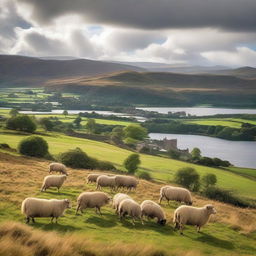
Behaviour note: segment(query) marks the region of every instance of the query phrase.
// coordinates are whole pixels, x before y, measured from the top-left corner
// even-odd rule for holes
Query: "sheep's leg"
[[[160,205],[161,203],[161,202],[163,198],[162,194],[161,196],[160,194],[159,203]]]
[[[197,232],[199,233],[200,232],[200,228],[202,227],[198,226],[197,227]]]
[[[57,187],[58,191],[59,194],[59,187]]]
[[[98,210],[98,212],[102,217],[102,214],[100,210],[100,207],[96,207],[96,214]]]
[[[141,221],[142,225],[144,225],[143,218],[141,216]]]
[[[78,211],[80,208],[80,204],[78,204],[76,210],[76,216],[78,212]],[[82,213],[82,210],[81,211]]]
[[[55,217],[55,221],[56,225],[58,222],[57,221],[58,217]]]
[[[53,223],[53,221],[54,217],[51,218],[51,223]]]
[[[27,217],[26,220],[26,224],[29,224],[30,220],[30,217]]]
[[[32,222],[35,223],[35,220],[33,216],[32,218]]]
[[[182,236],[183,234],[184,225],[182,224],[179,225],[180,233]]]
[[[132,223],[134,227],[135,225],[135,219],[136,218],[132,217]]]

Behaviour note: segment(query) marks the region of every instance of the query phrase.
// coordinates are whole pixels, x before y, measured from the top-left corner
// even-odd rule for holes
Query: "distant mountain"
[[[143,71],[144,69],[137,67],[129,65],[99,61],[89,60],[85,59],[63,60],[47,60],[38,58],[28,57],[13,55],[0,55],[0,86],[4,86],[15,85],[15,86],[38,85],[50,79],[64,78],[66,77],[91,76],[105,73],[121,71],[127,70],[134,71]]]
[[[217,74],[228,75],[239,77],[241,78],[252,79],[256,79],[256,68],[247,66],[243,67],[241,67],[236,69],[232,69],[220,70],[218,72],[214,72]]]

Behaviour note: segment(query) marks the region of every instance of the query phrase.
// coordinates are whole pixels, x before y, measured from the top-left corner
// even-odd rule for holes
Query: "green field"
[[[256,198],[256,189],[255,191],[256,181],[252,180],[230,172],[219,169],[196,165],[166,158],[143,154],[141,154],[141,162],[142,160],[141,168],[147,169],[154,179],[165,181],[172,180],[175,173],[179,168],[186,166],[194,167],[201,175],[208,173],[215,173],[218,179],[218,185],[221,187],[233,190],[240,195],[250,198]],[[127,150],[105,143],[90,140],[71,137],[55,133],[50,133],[43,137],[48,141],[50,152],[55,155],[61,152],[63,152],[71,148],[79,147],[92,156],[103,160],[110,161],[118,166],[122,164],[124,160],[131,152]],[[14,132],[8,132],[1,132],[0,139],[1,143],[8,143],[11,147],[16,148],[20,140],[26,136],[24,135],[19,135]]]

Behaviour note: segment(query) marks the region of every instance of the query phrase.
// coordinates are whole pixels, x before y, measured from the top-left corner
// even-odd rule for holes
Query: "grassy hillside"
[[[165,201],[161,204],[167,216],[168,224],[163,227],[159,226],[153,221],[146,221],[144,226],[138,222],[133,227],[129,218],[120,222],[110,205],[102,208],[103,217],[96,215],[94,209],[87,209],[83,215],[75,216],[76,198],[83,191],[95,191],[95,184],[85,185],[86,177],[89,171],[68,168],[69,177],[58,194],[55,189],[50,189],[46,192],[39,192],[43,178],[47,173],[49,162],[41,159],[22,157],[0,153],[0,198],[0,222],[11,221],[24,222],[24,218],[20,212],[20,204],[25,197],[32,196],[43,198],[69,198],[74,206],[66,212],[65,216],[59,219],[59,224],[49,224],[49,219],[44,218],[36,220],[36,224],[30,224],[34,231],[20,225],[11,224],[1,225],[0,240],[0,255],[8,255],[6,251],[9,244],[9,250],[15,250],[20,253],[11,255],[27,256],[36,244],[42,243],[43,247],[38,246],[38,253],[42,248],[56,250],[56,241],[60,240],[59,252],[71,254],[70,250],[74,251],[74,255],[94,255],[88,253],[94,251],[97,255],[177,255],[252,255],[256,252],[256,240],[256,210],[242,209],[221,203],[212,201],[193,195],[194,205],[201,206],[210,203],[214,204],[217,210],[217,215],[212,217],[210,223],[202,229],[202,233],[196,233],[194,227],[187,226],[184,232],[185,236],[180,236],[178,232],[174,232],[172,226],[173,211],[180,204],[173,202],[167,205]],[[158,200],[160,184],[140,180],[138,187],[136,192],[130,192],[131,196],[140,203],[145,199]],[[87,245],[87,253],[83,253],[82,239]],[[37,243],[27,243],[33,238]],[[36,232],[36,230],[48,231],[46,233]],[[150,254],[149,245],[154,248]],[[107,253],[111,246],[113,253]],[[154,252],[159,249],[163,254]],[[14,234],[23,234],[21,238]],[[57,234],[48,233],[54,230]],[[113,195],[109,190],[105,189],[105,191]],[[67,248],[63,249],[63,241]],[[1,236],[5,231],[7,235]],[[107,246],[106,251],[102,249]],[[135,250],[133,254],[131,248]]]
[[[141,154],[141,167],[147,170],[151,175],[154,178],[161,181],[167,181],[172,180],[176,171],[180,168],[186,166],[194,167],[201,175],[208,173],[215,173],[218,179],[218,186],[234,190],[239,195],[256,199],[256,189],[255,191],[256,181],[252,180],[224,170],[202,166],[186,163],[179,161],[166,158],[149,155]],[[49,133],[43,136],[48,141],[50,153],[55,154],[66,151],[71,148],[79,147],[90,155],[103,160],[110,161],[118,166],[122,165],[124,160],[131,152],[109,144],[90,140],[71,137],[55,133]],[[0,134],[0,141],[3,143],[8,143],[11,147],[16,148],[20,140],[27,135],[24,135],[9,131],[2,131]]]

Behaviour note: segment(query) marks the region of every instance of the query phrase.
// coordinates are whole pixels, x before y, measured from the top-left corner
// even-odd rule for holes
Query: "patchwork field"
[[[184,236],[180,236],[178,232],[174,232],[172,226],[172,218],[174,209],[180,204],[172,203],[168,206],[164,200],[162,205],[167,215],[168,224],[164,227],[160,227],[153,221],[146,221],[144,226],[138,222],[133,227],[129,218],[120,222],[110,204],[102,209],[103,216],[96,215],[94,209],[89,209],[82,215],[75,216],[76,198],[83,191],[95,191],[95,184],[88,185],[84,183],[89,170],[68,169],[69,176],[59,193],[54,189],[50,189],[46,192],[39,192],[43,178],[47,173],[49,161],[0,153],[0,229],[5,230],[11,229],[28,234],[37,230],[54,231],[58,234],[46,233],[31,234],[39,242],[47,237],[52,238],[50,245],[43,243],[44,248],[57,246],[57,241],[61,240],[59,247],[60,252],[64,252],[63,243],[65,241],[67,253],[71,242],[75,243],[73,250],[78,250],[77,245],[82,250],[81,241],[88,245],[87,250],[93,249],[92,242],[97,245],[94,251],[101,250],[103,245],[112,247],[112,252],[105,255],[116,255],[121,252],[125,255],[239,255],[254,255],[256,248],[256,210],[242,209],[218,202],[208,200],[197,195],[193,195],[195,206],[202,206],[208,203],[214,204],[217,210],[217,215],[212,217],[210,223],[202,229],[202,233],[196,233],[195,227],[186,227]],[[49,219],[44,218],[36,220],[36,224],[29,224],[36,229],[32,231],[23,226],[13,224],[3,225],[4,221],[12,221],[23,223],[24,219],[20,212],[20,206],[23,199],[30,196],[45,198],[69,198],[74,206],[66,212],[65,216],[59,219],[59,224],[49,224]],[[139,202],[148,199],[157,201],[161,184],[141,180],[136,192],[131,192],[130,195]],[[15,246],[21,249],[17,255],[31,255],[22,252],[30,249],[29,245],[20,243],[18,238]],[[6,244],[7,237],[0,237],[0,255],[5,255]],[[104,255],[100,253],[91,254],[87,253],[73,255]],[[16,239],[16,236],[12,236],[10,231],[10,239]],[[149,244],[154,250],[148,250]],[[113,195],[107,188],[105,191]],[[162,251],[156,254],[155,250]]]

